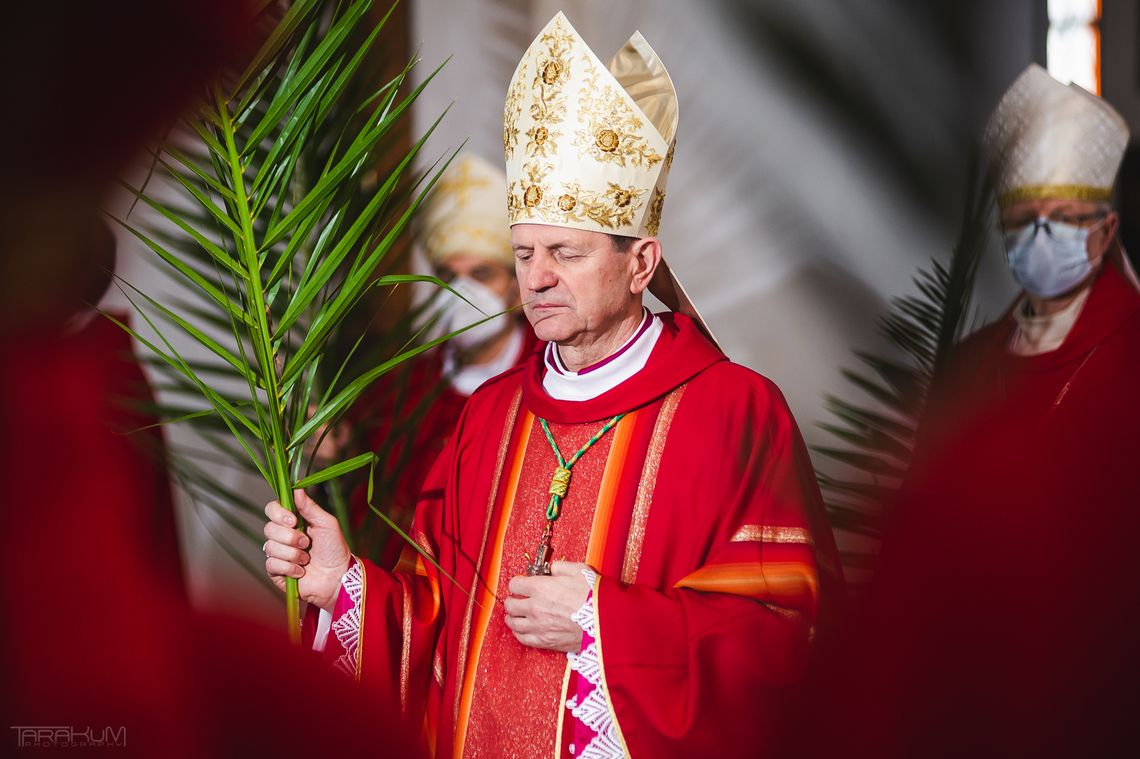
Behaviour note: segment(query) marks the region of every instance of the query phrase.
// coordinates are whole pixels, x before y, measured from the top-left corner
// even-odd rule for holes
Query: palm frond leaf
[[[407,148],[386,175],[364,192],[376,165],[393,144],[392,134],[433,74],[409,92],[403,87],[414,61],[379,86],[368,63],[392,11],[373,24],[373,0],[328,4],[306,0],[262,5],[262,22],[271,30],[246,69],[214,83],[181,129],[152,151],[154,179],[128,189],[154,222],[120,221],[182,285],[186,297],[164,300],[123,283],[130,302],[157,338],[149,338],[119,322],[151,354],[150,365],[160,370],[159,386],[183,401],[158,406],[160,423],[190,425],[222,461],[236,458],[266,482],[286,509],[293,509],[293,488],[327,483],[375,465],[376,454],[364,451],[314,471],[305,444],[356,402],[371,381],[442,340],[398,349],[360,368],[362,338],[343,339],[366,291],[425,280],[377,272],[439,176],[415,176],[412,167],[425,145],[427,134]],[[186,453],[175,457],[174,472],[200,508],[211,510],[242,535],[248,532],[238,517],[253,508],[242,496],[226,491]],[[286,597],[290,636],[299,635],[296,582],[289,581]],[[382,343],[388,351],[408,341],[403,334]],[[184,356],[187,340],[204,359]],[[352,346],[347,356],[329,349],[346,343]],[[350,380],[340,379],[349,366],[355,372]]]
[[[974,176],[969,185],[958,238],[948,262],[935,259],[913,277],[917,293],[893,299],[879,326],[894,352],[890,357],[856,350],[862,369],[841,369],[842,375],[874,405],[861,405],[829,395],[824,406],[836,420],[818,425],[843,446],[813,446],[814,453],[826,460],[840,463],[845,473],[842,477],[826,473],[817,466],[817,476],[834,527],[872,538],[881,538],[888,507],[907,475],[927,401],[943,375],[954,348],[968,326],[973,288],[980,259],[994,222],[989,180]],[[844,560],[851,568],[867,568],[869,557],[853,553]]]

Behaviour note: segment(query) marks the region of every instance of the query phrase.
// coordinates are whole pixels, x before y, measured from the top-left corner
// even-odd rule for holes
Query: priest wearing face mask
[[[503,170],[471,152],[456,157],[437,181],[435,189],[420,212],[418,242],[434,273],[455,291],[439,290],[427,311],[437,319],[433,330],[441,335],[466,329],[408,366],[383,377],[358,403],[357,422],[372,449],[380,454],[381,468],[376,474],[377,493],[387,514],[406,525],[430,470],[453,431],[469,396],[484,382],[522,362],[538,342],[522,314],[511,310],[520,304],[508,224],[502,200],[507,188]],[[355,496],[354,519],[371,518],[363,487]],[[399,540],[392,538],[387,552],[393,561],[400,551]]]
[[[984,135],[996,190],[1008,266],[1023,291],[1003,318],[967,339],[961,347],[955,380],[943,389],[976,410],[993,403],[1016,409],[1028,423],[1046,434],[1062,434],[1065,422],[1083,423],[1112,414],[1107,404],[1128,396],[1137,375],[1131,369],[1140,353],[1140,297],[1137,280],[1117,236],[1120,220],[1110,205],[1114,181],[1130,134],[1124,120],[1108,103],[1075,85],[1062,85],[1041,68],[1033,64],[1011,85],[992,113]]]
[[[778,389],[763,377],[726,359],[664,261],[658,233],[678,122],[677,95],[660,59],[638,32],[605,64],[559,13],[524,54],[508,89],[503,125],[508,188],[504,194],[524,311],[545,344],[522,365],[484,383],[468,400],[457,429],[424,487],[410,534],[419,550],[406,549],[393,573],[350,556],[334,519],[301,493],[296,504],[310,526],[303,534],[278,503],[266,505],[267,573],[282,587],[286,576],[298,577],[301,596],[311,604],[315,645],[361,682],[398,694],[403,711],[437,757],[753,757],[773,741],[791,689],[803,675],[816,634],[827,631],[842,584],[836,551],[803,439]],[[671,310],[655,315],[641,303],[647,288]]]
[[[520,303],[509,232],[502,200],[507,185],[503,170],[471,152],[458,157],[442,175],[422,214],[419,241],[436,275],[463,297],[442,290],[436,301],[440,305],[438,331],[446,333],[468,328],[447,342],[441,352],[442,376],[446,378],[449,391],[465,401],[482,383],[521,362],[537,342],[521,313],[504,314],[488,321],[485,317],[518,307]]]
[[[1116,235],[1119,220],[1108,203],[1129,132],[1119,114],[1105,101],[1073,85],[1063,85],[1032,65],[1001,98],[985,132],[1010,270],[1022,290],[1004,317],[965,340],[937,385],[922,429],[922,452],[892,513],[894,518],[871,581],[839,646],[825,655],[798,725],[809,740],[788,755],[904,757],[925,756],[1136,756],[1140,621],[1140,571],[1135,546],[1140,527],[1140,402],[1140,293]]]
[[[1031,66],[1010,88],[991,117],[986,139],[994,157],[1000,210],[1008,264],[1024,295],[1010,314],[1016,327],[1010,335],[1009,351],[1016,356],[1036,356],[1059,350],[1073,331],[1094,289],[1111,299],[1120,285],[1135,291],[1135,277],[1116,237],[1121,221],[1110,205],[1112,187],[1130,135],[1122,117],[1106,102],[1075,85],[1063,86],[1037,66]],[[1126,293],[1119,304],[1109,303],[1110,311],[1120,316],[1130,300]]]

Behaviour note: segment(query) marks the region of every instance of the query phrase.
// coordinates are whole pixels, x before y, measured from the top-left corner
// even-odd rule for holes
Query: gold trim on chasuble
[[[563,729],[566,721],[565,706],[567,699],[568,687],[572,670],[568,659],[564,670],[564,674],[560,691],[561,696],[559,702],[559,715],[554,746],[553,759],[561,759],[561,750],[563,735]]]
[[[786,544],[800,544],[814,547],[814,540],[809,530],[797,527],[782,527],[764,526],[753,524],[747,524],[740,527],[730,538],[730,542],[752,542]]]
[[[649,510],[665,443],[672,421],[686,386],[683,384],[671,391],[663,402],[654,426],[639,482],[629,530],[621,577],[622,581],[630,584],[635,582],[639,565]]]
[[[747,524],[740,527],[730,538],[730,542],[753,542],[786,545],[802,545],[814,549],[815,545],[814,538],[808,528],[796,527],[779,527],[767,525]],[[803,617],[803,612],[766,602],[764,606],[774,613],[790,621],[800,621]],[[764,566],[784,567],[793,566],[791,574],[778,569],[785,577],[789,575],[794,576],[798,572],[793,565],[779,564],[768,564]],[[813,600],[818,592],[817,586],[809,582],[810,590]],[[813,624],[809,629],[809,640],[814,637],[815,628]],[[780,584],[786,587],[789,581],[781,578]],[[821,557],[815,553],[816,560],[820,561]],[[703,582],[702,578],[697,578],[696,582]]]
[[[403,601],[402,607],[403,637],[401,651],[400,678],[399,684],[401,711],[407,713],[410,667],[411,626],[413,610],[412,606],[411,579],[401,582]]]
[[[413,583],[416,577],[425,578],[431,590],[432,600],[432,619],[438,619],[440,604],[440,592],[439,581],[431,576],[424,563],[424,553],[432,562],[440,563],[431,542],[422,530],[412,530],[412,538],[417,546],[406,545],[401,551],[399,559],[396,564],[396,573],[408,575],[408,580],[400,582],[402,598],[401,610],[402,614],[401,626],[402,636],[400,644],[400,710],[407,713],[409,683],[412,676],[412,620],[414,613]],[[364,601],[360,601],[361,629],[364,625]],[[442,672],[434,677],[442,686]],[[438,662],[433,664],[432,670],[442,667]]]
[[[479,585],[480,571],[488,541],[489,533],[500,478],[521,399],[521,389],[516,392],[503,432],[496,469],[488,498],[487,514],[482,542],[460,638],[456,673],[464,678],[456,692],[454,757],[462,757],[476,669],[483,635],[496,604],[495,589],[498,583],[501,561],[501,552],[492,554],[490,572],[480,594],[479,602],[480,606],[475,639],[471,644],[476,654],[471,659],[467,657],[475,595]],[[535,417],[530,411],[525,411],[502,500],[503,507],[496,530],[495,547],[501,546],[512,508]]]
[[[445,670],[445,666],[441,653],[438,649],[433,657],[433,677],[438,687],[442,690],[444,686]]]
[[[423,531],[415,529],[411,536],[419,550],[406,544],[395,567],[395,573],[409,575],[409,580],[402,583],[402,638],[400,668],[400,698],[402,711],[407,712],[407,700],[410,684],[410,662],[411,628],[414,607],[413,590],[414,578],[418,576],[426,579],[432,593],[432,619],[437,618],[441,605],[441,588],[438,580],[430,575],[424,562],[423,554],[427,555],[432,562],[439,562],[430,540]],[[442,674],[435,679],[442,681]]]
[[[364,646],[364,633],[365,615],[367,591],[367,574],[362,564],[360,573],[361,577],[360,616],[356,657],[355,682],[360,682],[362,677],[362,669]]]
[[[814,537],[809,529],[800,527],[786,527],[764,526],[753,524],[747,524],[740,527],[730,538],[730,542],[754,542],[780,544],[797,544],[815,548]],[[814,555],[816,560],[819,564],[820,568],[837,576],[842,576],[842,569],[838,562],[832,560],[827,554],[816,551]]]
[[[411,534],[420,551],[409,551],[406,546],[397,565],[397,571],[403,571],[412,577],[402,584],[402,625],[403,637],[401,651],[400,678],[400,694],[401,708],[406,714],[410,677],[410,664],[411,626],[413,614],[413,583],[416,575],[426,578],[431,589],[433,606],[432,617],[436,617],[440,608],[441,596],[439,582],[430,576],[424,563],[422,551],[433,561],[439,563],[429,539],[423,531],[416,529]],[[411,567],[406,566],[411,563]]]

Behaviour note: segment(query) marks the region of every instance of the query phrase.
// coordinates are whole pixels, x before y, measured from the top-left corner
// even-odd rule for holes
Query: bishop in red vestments
[[[999,406],[1007,416],[1024,419],[1036,432],[1029,436],[1082,437],[1081,427],[1094,418],[1121,416],[1116,403],[1128,395],[1140,361],[1140,286],[1116,237],[1120,218],[1108,202],[1129,135],[1124,119],[1108,103],[1074,85],[1063,85],[1033,64],[1011,86],[992,114],[985,136],[992,158],[1009,268],[1023,291],[1003,317],[965,340],[932,406],[931,444],[954,435],[956,426],[971,424]]]
[[[1114,237],[1119,221],[1108,201],[1129,134],[1122,118],[1106,102],[1031,65],[1013,84],[991,117],[986,140],[993,155],[1002,225],[1012,274],[1024,290],[1004,317],[965,340],[931,404],[923,459],[898,504],[873,582],[834,650],[821,652],[808,703],[797,722],[802,739],[786,748],[788,755],[825,756],[845,750],[868,756],[1135,756],[1139,744],[1134,726],[1140,661],[1135,643],[1140,627],[1140,574],[1133,549],[1139,525],[1140,406],[1133,398],[1140,371],[1140,295],[1133,272]]]
[[[367,687],[398,693],[401,708],[435,756],[484,757],[757,756],[779,731],[782,700],[804,672],[813,638],[829,622],[842,585],[837,556],[803,440],[780,392],[769,380],[725,358],[662,258],[657,233],[676,124],[676,95],[659,59],[639,33],[605,66],[559,13],[527,50],[509,90],[505,138],[511,235],[524,310],[544,344],[526,363],[484,384],[472,395],[420,498],[411,534],[414,542],[392,573],[349,555],[334,519],[301,493],[297,505],[307,530],[275,502],[266,506],[266,570],[280,587],[292,575],[315,612],[306,620],[313,645]],[[640,304],[648,288],[673,311],[654,315]]]

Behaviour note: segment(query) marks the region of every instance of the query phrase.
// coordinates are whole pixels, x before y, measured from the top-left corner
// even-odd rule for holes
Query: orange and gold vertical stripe
[[[484,637],[492,614],[496,607],[495,590],[498,586],[502,555],[501,548],[513,505],[530,437],[529,432],[533,426],[535,417],[529,410],[523,416],[517,441],[510,459],[508,479],[505,484],[494,539],[487,547],[491,552],[486,580],[479,592],[479,605],[475,622],[458,702],[455,736],[455,757],[462,757],[470,712],[474,682]]]
[[[603,474],[593,518],[585,563],[596,570],[600,569],[604,555],[619,484],[621,480],[630,447],[641,411],[637,410],[629,413],[620,421],[616,427]]]
[[[636,581],[650,508],[665,445],[674,416],[686,386],[681,385],[668,394],[662,404],[656,419],[643,465],[634,504],[624,555],[621,580],[626,583],[632,583]]]

